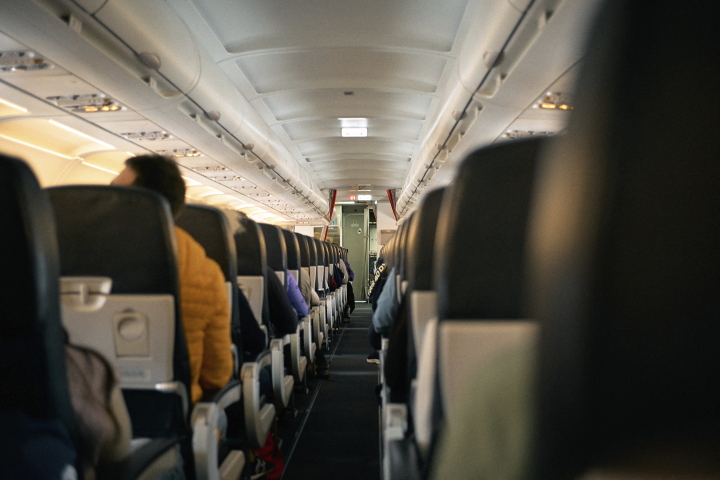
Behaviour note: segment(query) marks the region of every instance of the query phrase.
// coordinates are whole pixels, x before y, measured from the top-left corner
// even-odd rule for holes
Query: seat
[[[327,315],[328,311],[326,294],[328,291],[327,282],[326,253],[323,244],[319,239],[313,238],[317,259],[316,290],[320,299],[318,328],[319,332],[314,332],[316,338],[319,338],[319,333],[323,334],[322,339],[322,343],[325,349],[329,350],[328,342],[330,341],[329,336],[329,324],[330,320]]]
[[[0,397],[0,415],[16,420],[25,417],[65,431],[76,447],[81,437],[71,401],[66,370],[64,335],[61,322],[59,281],[60,267],[55,222],[50,202],[29,167],[20,160],[0,155],[0,196],[3,207],[0,211],[0,228],[7,254],[3,263],[0,297],[3,313],[0,325],[0,353],[3,363],[2,373],[3,393]],[[176,436],[150,442],[135,450],[127,460],[112,466],[112,476],[98,471],[98,478],[134,479],[151,472],[161,473],[169,468],[160,466],[170,460],[172,469],[178,459],[180,438]],[[23,476],[30,474],[27,470],[13,473],[12,466],[17,459],[4,457],[13,450],[5,443],[17,438],[20,431],[2,431],[3,446],[0,455],[4,475]],[[46,464],[60,452],[55,451],[29,452],[35,455],[47,454]],[[78,471],[82,459],[78,458]]]
[[[272,354],[272,382],[276,408],[279,412],[288,406],[293,394],[294,378],[290,375],[285,375],[285,345],[290,351],[291,334],[282,336],[277,335],[270,340],[270,350]],[[268,224],[259,223],[258,225],[265,241],[266,249],[266,259],[268,268],[280,278],[286,295],[287,293],[287,260],[285,240],[278,227]],[[295,335],[296,351],[299,351],[299,340],[300,332],[303,326],[299,321]],[[273,274],[268,271],[268,275]]]
[[[482,148],[466,157],[459,168],[455,181],[433,201],[440,203],[435,237],[432,284],[436,292],[437,319],[429,319],[425,326],[417,375],[417,386],[412,406],[414,434],[419,455],[412,456],[408,446],[397,457],[417,460],[420,465],[387,464],[390,474],[411,470],[420,471],[428,457],[433,439],[443,424],[455,420],[458,414],[458,396],[477,374],[507,353],[535,344],[538,324],[522,315],[522,290],[524,274],[524,250],[535,167],[542,140],[531,139]],[[428,277],[425,273],[411,281],[428,286]],[[414,244],[417,238],[410,241],[410,252],[417,254]],[[420,210],[419,222],[428,221],[422,216],[426,211]],[[411,230],[421,228],[418,224],[409,226]]]
[[[294,233],[298,243],[300,258],[300,264],[299,277],[301,282],[305,279],[309,279],[310,284],[312,289],[311,263],[310,252],[307,237],[298,233]],[[303,335],[303,352],[309,364],[314,364],[316,345],[313,339],[312,317],[313,315],[312,306],[308,303],[308,315],[304,320],[305,325]]]
[[[298,331],[291,336],[290,347],[290,354],[293,377],[295,381],[296,390],[307,393],[307,388],[305,374],[307,368],[308,360],[303,352],[304,339],[307,316],[299,319]],[[300,246],[298,240],[293,232],[283,229],[279,229],[285,241],[287,257],[287,265],[289,274],[293,276],[299,289],[300,287],[300,275],[302,272],[300,254]]]
[[[634,2],[608,1],[598,17],[578,88],[575,116],[565,136],[554,140],[541,165],[529,249],[531,310],[543,327],[537,393],[536,439],[531,455],[538,460],[531,466],[539,478],[568,478],[577,475],[680,478],[714,477],[720,473],[720,424],[718,376],[720,372],[719,342],[720,234],[720,146],[714,136],[720,127],[717,56],[720,34],[711,17],[693,4],[680,9],[670,1],[655,2],[651,13]],[[662,93],[681,89],[693,78],[681,109],[669,109]],[[632,101],[622,106],[605,101],[619,93]]]
[[[305,236],[305,240],[308,247],[309,259],[309,271],[311,278],[311,287],[318,295],[320,299],[319,287],[318,289],[320,264],[318,257],[318,253],[315,239]],[[324,329],[321,323],[321,315],[320,311],[322,306],[322,302],[320,305],[311,307],[310,315],[312,324],[312,337],[318,351],[322,349],[325,339]]]

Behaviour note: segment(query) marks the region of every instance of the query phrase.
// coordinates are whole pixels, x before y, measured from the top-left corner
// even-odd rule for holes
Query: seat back
[[[415,213],[414,221],[408,234],[407,251],[408,266],[407,273],[411,320],[408,324],[410,345],[418,358],[422,354],[420,349],[422,344],[426,325],[430,319],[437,317],[436,302],[436,295],[433,284],[434,246],[440,207],[445,188],[429,191],[423,198]]]
[[[314,238],[303,236],[305,240],[306,244],[308,248],[309,258],[309,270],[311,278],[311,286],[317,293],[318,289],[317,285],[318,269],[318,257],[316,244]]]
[[[267,325],[269,321],[269,315],[265,277],[267,273],[266,247],[264,237],[258,224],[245,216],[240,216],[238,229],[234,233],[237,263],[237,283],[242,290],[250,305],[256,319],[260,325]]]
[[[698,5],[678,6],[670,1],[655,2],[650,12],[639,3],[609,1],[599,15],[579,81],[574,116],[565,137],[555,139],[541,166],[530,245],[532,310],[542,324],[536,453],[538,478],[581,476],[582,472],[614,470],[617,477],[649,478],[660,472],[667,478],[688,478],[720,472],[718,449],[720,442],[720,385],[720,355],[716,352],[720,339],[720,188],[720,144],[717,140],[720,102],[718,56],[720,33],[713,18]],[[683,108],[669,107],[665,93],[683,91]],[[629,100],[620,104],[606,101],[619,95]]]
[[[45,192],[40,187],[30,168],[20,160],[0,155],[0,235],[5,253],[0,271],[0,303],[3,312],[0,316],[0,357],[2,364],[0,375],[3,392],[0,396],[0,411],[4,413],[21,411],[33,418],[43,421],[60,420],[76,444],[79,436],[70,397],[65,362],[65,353],[60,315],[59,284],[59,256],[53,214]],[[4,438],[10,438],[12,432],[0,432]]]
[[[176,225],[190,234],[204,249],[208,257],[218,263],[225,278],[231,310],[231,320],[233,343],[238,349],[239,354],[242,358],[242,345],[238,304],[237,275],[237,257],[234,237],[227,218],[223,212],[214,207],[199,205],[186,205],[180,216],[176,221]]]
[[[173,220],[168,201],[151,190],[129,187],[95,186],[51,187],[47,192],[56,218],[62,282],[61,294],[63,322],[72,343],[97,350],[108,359],[119,373],[121,385],[136,436],[153,437],[184,433],[187,428],[186,420],[189,413],[190,372],[187,348],[180,314],[177,248]]]
[[[314,243],[316,248],[317,264],[316,281],[316,287],[318,295],[323,298],[326,290],[325,281],[326,270],[325,267],[326,264],[325,253],[322,243],[319,239],[313,238]]]
[[[475,377],[480,370],[508,352],[534,344],[537,325],[525,319],[521,308],[524,253],[526,230],[536,159],[541,143],[537,138],[487,147],[476,151],[467,157],[459,167],[455,181],[443,195],[436,232],[433,275],[437,298],[438,323],[429,323],[435,332],[425,332],[418,378],[418,396],[416,408],[418,442],[423,449],[427,447],[442,418],[456,413],[458,395],[465,385]]]
[[[297,284],[299,285],[300,280],[299,276],[301,267],[301,255],[299,242],[294,233],[285,229],[279,229],[284,238],[285,242],[287,258],[287,268],[289,272],[295,279]]]
[[[287,280],[285,276],[288,268],[287,259],[287,252],[285,240],[280,228],[269,224],[260,223],[259,225],[263,233],[265,240],[268,266],[273,270],[280,279],[285,289],[287,288]]]

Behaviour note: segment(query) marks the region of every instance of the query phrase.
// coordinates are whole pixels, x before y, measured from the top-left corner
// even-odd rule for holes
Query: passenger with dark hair
[[[269,271],[267,277],[268,300],[270,317],[270,321],[276,337],[281,337],[287,334],[295,334],[299,320],[298,315],[291,302],[288,294],[278,276],[268,267]]]
[[[181,313],[189,354],[192,385],[192,400],[195,404],[202,396],[203,390],[213,391],[224,387],[231,377],[233,370],[233,359],[231,351],[230,315],[224,277],[218,265],[207,256],[202,246],[183,230],[176,226],[175,231],[177,239]],[[155,155],[128,158],[125,169],[113,180],[112,185],[141,187],[156,191],[165,197],[170,204],[173,216],[177,219],[185,204],[185,184],[177,165],[172,159]]]

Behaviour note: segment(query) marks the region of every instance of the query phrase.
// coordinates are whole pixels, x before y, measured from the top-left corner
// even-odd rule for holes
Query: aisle
[[[286,467],[282,480],[321,480],[356,479],[371,480],[380,478],[378,408],[375,388],[378,382],[378,365],[367,363],[366,358],[371,351],[367,338],[367,329],[371,321],[371,310],[367,304],[358,303],[350,323],[341,328],[340,340],[331,345],[331,352],[327,354],[330,363],[330,379],[319,381],[317,394],[306,418],[300,418],[300,428],[296,446],[292,449],[292,442],[283,445],[286,461]]]

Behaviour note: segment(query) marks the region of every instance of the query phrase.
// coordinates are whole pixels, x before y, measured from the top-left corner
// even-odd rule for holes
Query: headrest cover
[[[314,238],[312,239],[314,243],[316,248],[317,262],[318,265],[324,265],[326,264],[325,260],[325,256],[324,247],[323,249],[322,242],[318,239]]]
[[[318,263],[316,245],[313,237],[303,236],[306,242],[308,248],[310,261],[310,266],[317,266]]]
[[[229,223],[223,212],[214,207],[199,205],[187,205],[175,224],[189,233],[205,250],[207,256],[218,263],[227,281],[235,282],[237,265],[235,241],[230,229]]]
[[[295,236],[298,242],[301,262],[301,267],[310,267],[310,252],[307,240],[305,236],[298,233],[294,233]]]
[[[0,381],[3,391],[0,397],[0,410],[21,410],[34,417],[43,420],[60,419],[74,438],[76,434],[75,418],[69,395],[65,365],[64,337],[60,319],[58,251],[54,220],[49,202],[29,167],[20,160],[0,155],[0,234],[4,251],[0,273]]]
[[[265,276],[267,265],[267,257],[264,236],[257,223],[245,216],[240,216],[240,226],[234,234],[236,248],[237,264],[237,274],[241,276]]]
[[[279,228],[279,230],[283,235],[285,242],[287,257],[287,268],[290,270],[300,270],[300,245],[294,233],[285,229]]]
[[[47,190],[56,218],[62,276],[105,276],[113,279],[112,293],[165,294],[178,295],[177,250],[173,219],[168,202],[160,195],[147,189],[131,187],[101,186],[69,186],[52,188]]]
[[[720,354],[720,187],[720,115],[720,31],[713,16],[700,4],[682,5],[667,0],[653,3],[609,1],[598,18],[579,85],[573,119],[566,136],[556,139],[541,164],[530,246],[532,311],[542,323],[539,442],[540,478],[555,478],[562,467],[570,478],[594,462],[612,462],[620,454],[632,458],[641,448],[646,459],[653,451],[671,460],[677,450],[699,455],[710,445],[716,472],[720,439]],[[669,100],[668,93],[683,91],[681,107]]]
[[[537,153],[541,141],[537,139],[514,141],[481,149],[468,156],[458,170],[456,180],[443,197],[435,246],[435,284],[438,297],[438,319],[521,319],[521,309],[526,228]]]
[[[287,270],[287,254],[285,240],[279,228],[273,225],[261,223],[259,225],[263,233],[266,247],[268,265],[275,271],[281,271],[283,272]]]
[[[423,197],[422,202],[416,211],[410,231],[408,235],[407,250],[408,273],[409,289],[422,291],[432,290],[434,249],[436,231],[441,203],[445,188],[441,188],[429,192]]]

